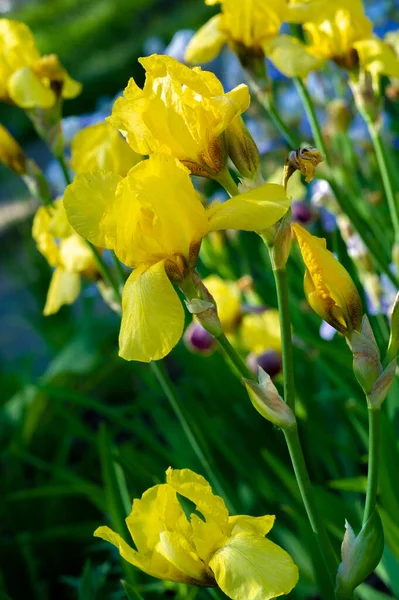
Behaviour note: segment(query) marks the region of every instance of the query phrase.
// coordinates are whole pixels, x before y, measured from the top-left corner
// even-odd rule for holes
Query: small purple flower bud
[[[297,201],[292,203],[291,207],[292,215],[292,220],[301,224],[308,224],[313,218],[313,214],[311,208],[308,204],[304,202]]]
[[[213,336],[207,331],[203,328],[201,324],[195,321],[192,321],[185,331],[184,336],[184,341],[187,347],[190,351],[205,354],[209,354],[213,351],[215,344],[215,340]]]
[[[281,356],[273,350],[268,350],[258,356],[253,353],[249,354],[247,358],[247,364],[250,370],[257,374],[258,371],[258,366],[260,367],[272,378],[276,376],[281,372],[282,368],[282,363]]]

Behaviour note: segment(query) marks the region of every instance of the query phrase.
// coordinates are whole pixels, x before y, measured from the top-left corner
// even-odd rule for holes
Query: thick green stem
[[[164,393],[169,402],[171,407],[177,418],[182,429],[185,434],[190,445],[209,480],[219,495],[225,498],[231,512],[236,513],[236,510],[233,504],[226,494],[208,459],[206,457],[192,429],[185,416],[181,406],[181,400],[164,366],[159,362],[151,361],[150,366]]]
[[[279,313],[282,348],[282,357],[284,381],[284,400],[295,414],[295,393],[294,370],[292,344],[291,323],[288,299],[288,289],[286,268],[272,271],[275,279]]]
[[[227,338],[224,333],[215,338],[219,343],[225,353],[235,367],[242,377],[253,380],[254,378],[253,374],[245,364]]]
[[[376,155],[387,200],[391,219],[395,235],[395,242],[399,245],[399,221],[398,206],[394,187],[393,178],[390,172],[389,160],[386,155],[383,141],[379,129],[374,122],[366,118],[368,128],[373,144]]]
[[[213,178],[217,181],[227,192],[231,197],[235,196],[239,194],[239,190],[237,185],[231,175],[227,167],[226,169],[218,174],[218,175]]]
[[[338,566],[338,561],[324,525],[323,519],[318,511],[304,457],[300,441],[296,423],[294,426],[283,431],[291,459],[300,492],[308,517],[310,523],[328,572],[330,580],[330,591],[329,598],[332,600],[335,598],[334,592],[335,578]]]
[[[369,425],[369,446],[368,469],[368,473],[366,499],[363,520],[363,526],[371,515],[376,505],[378,487],[380,452],[380,431],[381,409],[378,408],[368,407]]]

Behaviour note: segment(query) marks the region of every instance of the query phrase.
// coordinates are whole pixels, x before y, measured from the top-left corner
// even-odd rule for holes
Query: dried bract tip
[[[294,172],[298,169],[305,177],[305,181],[308,182],[312,181],[315,176],[317,165],[325,159],[324,155],[315,148],[307,147],[303,147],[290,152],[285,163],[283,177],[283,184],[286,190],[288,181]]]

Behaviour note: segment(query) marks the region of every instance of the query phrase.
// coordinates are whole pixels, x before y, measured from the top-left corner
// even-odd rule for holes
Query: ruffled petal
[[[287,211],[292,201],[287,198],[283,186],[275,184],[264,184],[254,189],[234,197],[222,203],[214,204],[207,210],[208,222],[208,231],[213,231],[230,229],[234,229],[252,231],[262,231],[268,228],[278,221]]]
[[[241,531],[259,534],[257,535],[265,536],[273,527],[275,520],[275,515],[267,515],[259,517],[254,517],[246,515],[237,515],[229,517],[229,524],[232,528],[231,531],[232,536]]]
[[[311,71],[319,69],[323,66],[324,60],[316,57],[307,50],[305,45],[295,38],[287,35],[280,35],[270,41],[266,42],[263,46],[264,51],[267,56],[273,63],[275,67],[288,77],[298,77],[303,78],[307,76]]]
[[[375,77],[383,74],[392,77],[399,78],[399,59],[392,48],[383,41],[375,37],[367,39],[361,40],[355,43],[354,46],[358,53],[361,68],[369,72]]]
[[[62,306],[71,304],[76,300],[79,295],[81,287],[80,278],[80,274],[67,271],[59,267],[54,272],[51,280],[43,313],[46,316],[56,313]]]
[[[228,597],[234,600],[268,600],[290,592],[295,586],[298,580],[298,569],[289,554],[280,547],[263,537],[251,533],[241,532],[229,538],[227,542],[217,551],[210,561],[209,565],[219,586]]]
[[[97,246],[113,250],[114,243],[112,226],[106,217],[111,214],[115,197],[116,188],[122,177],[114,173],[102,171],[94,171],[88,174],[78,174],[72,183],[66,189],[64,195],[64,204],[70,223],[79,234]]]
[[[136,360],[144,362],[161,359],[169,353],[181,338],[184,326],[184,310],[179,298],[165,272],[164,261],[160,261],[149,267],[144,266],[134,271],[129,277],[124,288],[122,302],[122,320],[119,340],[120,356],[127,360]]]
[[[198,30],[189,43],[186,50],[185,57],[186,62],[195,64],[211,62],[220,52],[227,40],[227,36],[220,28],[220,26],[222,15],[218,14],[213,17],[204,25]]]
[[[45,109],[52,107],[56,99],[55,93],[50,88],[45,86],[37,75],[33,71],[30,67],[23,67],[12,74],[8,81],[8,92],[11,98],[16,105],[24,109],[29,109],[37,107]]]
[[[171,485],[178,493],[192,501],[205,518],[207,522],[215,522],[222,530],[226,529],[228,522],[228,510],[222,498],[214,494],[210,485],[205,478],[188,469],[176,470],[169,468],[166,473],[167,477],[167,483]]]

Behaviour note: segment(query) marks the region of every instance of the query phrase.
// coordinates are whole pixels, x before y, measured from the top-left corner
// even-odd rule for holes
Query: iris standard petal
[[[190,582],[205,586],[213,585],[214,581],[211,573],[206,568],[204,563],[195,552],[195,548],[183,535],[176,531],[163,531],[160,535],[160,542],[157,547],[157,551],[175,567],[184,573],[194,581]]]
[[[136,360],[144,362],[161,359],[169,353],[182,336],[184,325],[184,311],[180,300],[165,272],[164,262],[163,260],[149,267],[143,266],[133,271],[125,284],[122,300],[122,320],[119,338],[120,356],[127,360]]]
[[[187,47],[185,55],[185,60],[189,63],[197,64],[210,62],[212,60],[219,54],[223,46],[227,40],[227,36],[220,28],[222,17],[221,13],[213,17],[195,33]]]
[[[57,267],[53,273],[47,295],[46,303],[44,308],[43,313],[46,316],[56,313],[64,305],[72,304],[78,297],[81,289],[80,276],[78,273],[67,271],[60,267]]]
[[[234,229],[252,231],[263,231],[271,226],[284,216],[291,204],[291,200],[287,198],[283,186],[275,184],[264,184],[254,189],[234,197],[222,203],[214,204],[207,210],[208,222],[208,231],[212,231],[230,229]]]
[[[114,173],[103,171],[94,171],[87,174],[78,174],[73,181],[66,189],[64,195],[64,204],[70,223],[79,234],[97,246],[112,249],[114,245],[112,226],[106,227],[108,221],[106,217],[111,214],[115,197],[116,188],[122,177]]]
[[[277,545],[263,537],[252,533],[243,532],[230,537],[226,543],[217,551],[210,561],[209,565],[219,586],[228,597],[234,600],[268,600],[290,592],[298,582],[298,569],[287,552]]]
[[[30,67],[24,67],[14,72],[9,79],[7,84],[8,92],[10,97],[16,105],[24,109],[30,109],[36,107],[46,109],[52,107],[56,100],[55,94],[50,87],[46,87]]]

